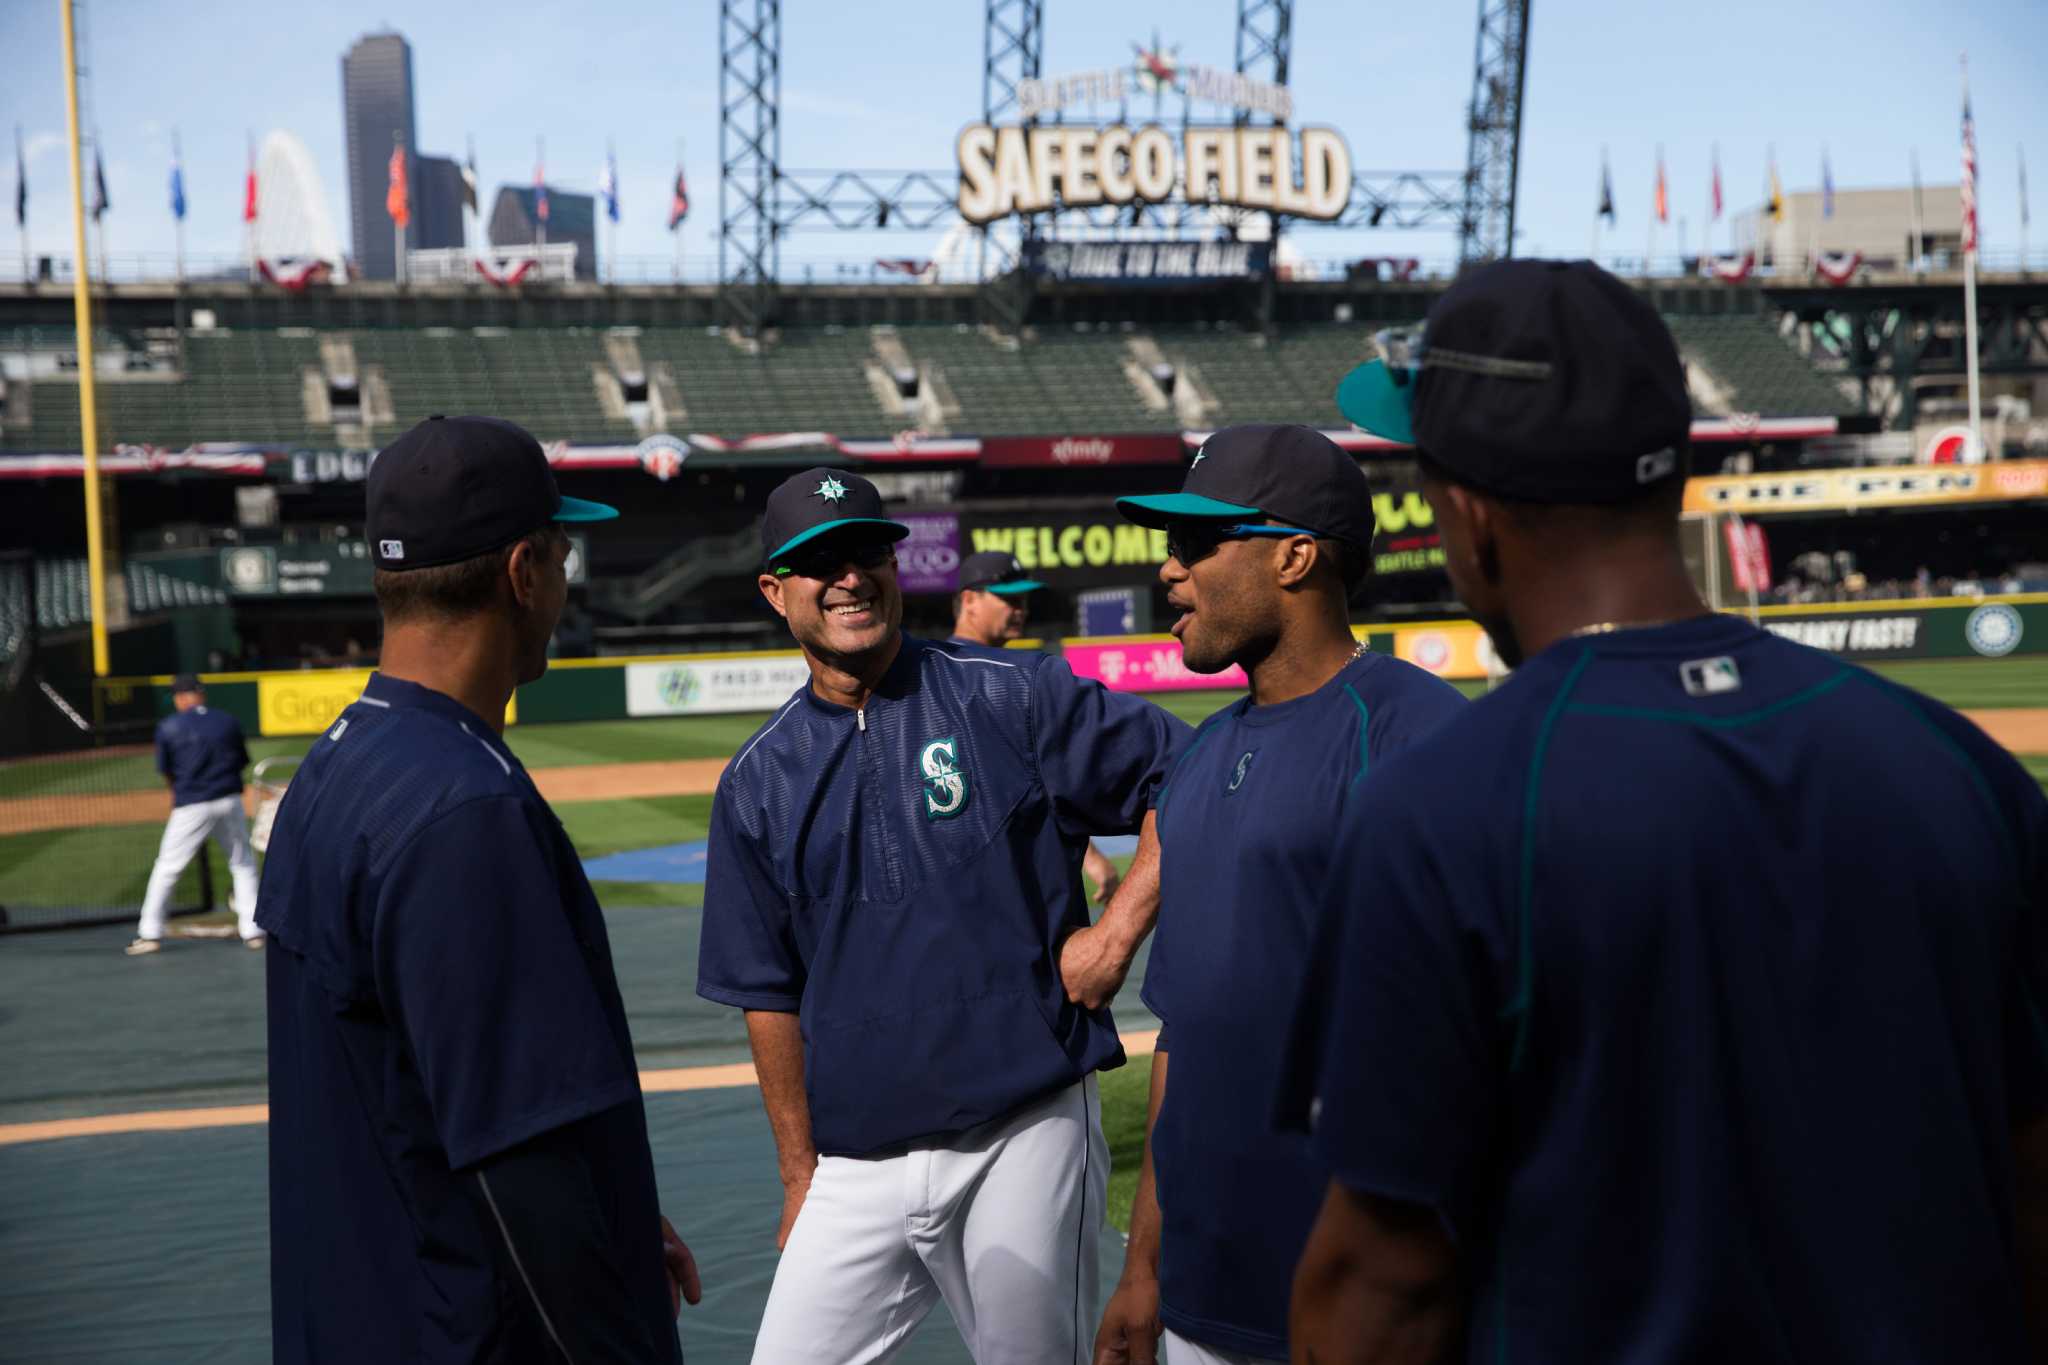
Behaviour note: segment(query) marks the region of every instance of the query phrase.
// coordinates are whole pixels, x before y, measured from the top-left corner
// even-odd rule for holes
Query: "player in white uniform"
[[[172,790],[173,806],[148,883],[136,937],[125,950],[131,957],[159,951],[168,909],[178,879],[210,835],[219,841],[228,863],[239,936],[247,947],[260,950],[265,940],[255,921],[258,869],[249,840],[243,801],[243,771],[249,761],[240,725],[231,714],[206,707],[204,690],[195,676],[186,674],[173,679],[174,714],[158,724],[155,741],[157,766]]]

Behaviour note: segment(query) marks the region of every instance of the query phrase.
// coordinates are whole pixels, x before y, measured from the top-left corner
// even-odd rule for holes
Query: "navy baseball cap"
[[[1043,588],[1043,583],[1027,577],[1022,565],[1013,554],[1001,551],[987,551],[968,556],[961,564],[959,582],[962,590],[977,589],[1001,596],[1021,595]]]
[[[1592,262],[1518,259],[1490,264],[1465,274],[1436,302],[1418,335],[1382,333],[1383,358],[1361,365],[1340,381],[1335,398],[1343,415],[1367,432],[1407,444],[1476,489],[1528,502],[1593,504],[1625,501],[1644,488],[1686,472],[1692,411],[1682,364],[1670,331],[1651,305],[1631,288]]]
[[[1267,518],[1360,546],[1369,545],[1375,532],[1370,486],[1355,460],[1319,431],[1293,424],[1246,424],[1213,432],[1195,456],[1180,493],[1118,497],[1116,507],[1128,521],[1158,529],[1175,520],[1212,519],[1251,521]]]
[[[375,569],[399,571],[457,563],[505,546],[550,522],[591,522],[617,517],[617,510],[607,505],[561,495],[540,444],[522,427],[499,418],[436,416],[423,420],[383,449],[372,463],[367,480],[367,536]]]
[[[820,466],[789,477],[770,494],[762,524],[763,561],[771,571],[788,552],[827,533],[846,527],[868,528],[867,534],[876,540],[897,541],[911,534],[908,527],[885,516],[881,495],[873,483],[849,471]]]
[[[181,673],[174,676],[171,685],[171,690],[173,694],[198,692],[203,690],[202,685],[196,675],[189,673]]]

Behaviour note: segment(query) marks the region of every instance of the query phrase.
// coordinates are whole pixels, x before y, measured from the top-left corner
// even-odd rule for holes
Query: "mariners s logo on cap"
[[[919,753],[919,764],[923,777],[925,812],[929,820],[951,819],[965,809],[970,790],[968,775],[959,768],[956,737],[949,736],[926,743]]]
[[[826,476],[813,491],[815,495],[823,498],[829,502],[841,502],[848,496],[848,488],[834,477]]]

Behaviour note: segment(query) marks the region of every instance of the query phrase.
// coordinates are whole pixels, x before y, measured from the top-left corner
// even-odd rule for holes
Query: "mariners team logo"
[[[1226,795],[1235,792],[1244,784],[1255,756],[1255,751],[1248,750],[1241,755],[1234,765],[1226,786]]]
[[[830,503],[836,503],[844,500],[848,495],[849,489],[835,477],[827,476],[813,492],[813,496],[818,496]]]
[[[928,819],[937,820],[957,816],[966,806],[970,791],[969,777],[959,768],[956,738],[947,737],[929,742],[919,752],[919,765],[923,778],[925,809]]]
[[[1965,622],[1965,638],[1978,654],[1988,657],[2001,657],[2014,651],[2021,642],[2023,631],[2022,618],[2016,609],[2006,603],[1986,603],[1973,611]]]

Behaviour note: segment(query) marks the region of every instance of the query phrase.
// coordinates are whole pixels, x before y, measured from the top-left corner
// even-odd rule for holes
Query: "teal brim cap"
[[[618,510],[610,505],[578,498],[562,496],[560,506],[552,519],[557,522],[595,522],[613,519],[619,516]]]
[[[1047,585],[1034,580],[1024,579],[999,582],[986,585],[983,590],[999,596],[1012,596],[1025,594],[1041,589]]]
[[[1336,390],[1336,404],[1344,416],[1362,430],[1385,439],[1409,445],[1415,442],[1412,422],[1413,384],[1398,384],[1384,360],[1373,360],[1357,366],[1342,379]]]
[[[1116,500],[1116,509],[1128,520],[1148,528],[1163,529],[1170,521],[1193,519],[1236,519],[1263,517],[1264,513],[1259,508],[1224,501],[1188,492],[1125,496]]]
[[[833,520],[809,528],[787,539],[767,556],[767,561],[771,565],[799,546],[838,529],[851,526],[870,526],[884,528],[886,533],[877,538],[898,542],[910,534],[910,528],[897,522],[882,518],[855,517]]]

